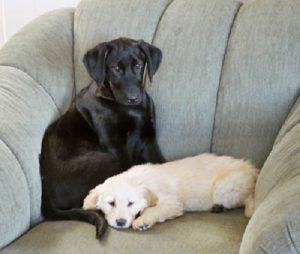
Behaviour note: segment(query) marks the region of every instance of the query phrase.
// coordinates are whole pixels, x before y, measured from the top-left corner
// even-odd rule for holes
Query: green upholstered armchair
[[[46,253],[108,253],[116,254],[127,253],[207,253],[211,254],[300,253],[300,98],[300,4],[299,0],[249,0],[244,4],[231,0],[83,0],[76,9],[64,9],[53,11],[36,19],[11,38],[0,51],[0,240],[0,254],[15,253],[25,254]],[[255,212],[250,221],[244,217],[241,209],[219,214],[205,213],[187,214],[180,218],[160,224],[148,231],[142,233],[131,230],[120,231],[109,229],[107,239],[101,243],[96,240],[94,227],[85,223],[73,221],[44,222],[41,216],[41,185],[38,159],[43,133],[48,125],[67,110],[74,95],[89,83],[90,79],[82,63],[83,54],[96,44],[119,37],[132,37],[153,43],[163,50],[163,62],[152,84],[146,81],[147,89],[155,101],[159,144],[166,158],[170,160],[204,152],[232,155],[252,160],[261,170],[256,189]]]

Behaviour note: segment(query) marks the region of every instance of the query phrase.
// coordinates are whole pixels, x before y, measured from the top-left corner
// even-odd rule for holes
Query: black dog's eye
[[[111,69],[116,72],[120,72],[121,70],[119,66],[112,66]]]
[[[128,202],[128,207],[132,206],[134,203],[132,202]]]
[[[135,69],[138,70],[142,68],[143,66],[143,65],[138,63],[138,64],[135,65]]]
[[[116,202],[112,201],[108,203],[113,207],[115,207],[115,203]]]

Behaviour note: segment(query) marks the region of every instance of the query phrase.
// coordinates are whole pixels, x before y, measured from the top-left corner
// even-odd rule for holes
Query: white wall
[[[23,26],[33,19],[48,11],[59,8],[64,7],[75,7],[80,0],[0,0],[0,47],[15,33]]]
[[[0,0],[0,48],[2,44],[3,45],[5,38],[4,39],[5,30],[4,32],[4,27],[3,22],[4,24],[4,19],[3,6],[4,0]]]

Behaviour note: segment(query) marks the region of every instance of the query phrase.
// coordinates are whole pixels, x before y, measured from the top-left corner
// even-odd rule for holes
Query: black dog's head
[[[142,40],[138,41],[126,38],[120,38],[112,41],[102,43],[87,52],[83,59],[84,64],[88,72],[100,88],[103,94],[108,97],[123,105],[137,105],[141,103],[144,93],[143,78],[146,63],[149,79],[151,81],[160,64],[162,58],[162,54],[160,49],[147,43]]]

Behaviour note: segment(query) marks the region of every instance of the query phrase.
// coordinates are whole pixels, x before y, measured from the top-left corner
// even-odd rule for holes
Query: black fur
[[[87,87],[83,89],[75,99],[67,112],[47,128],[42,143],[42,149],[40,160],[42,183],[42,214],[46,220],[79,220],[88,222],[96,225],[96,235],[99,240],[105,231],[106,223],[100,211],[85,211],[81,209],[85,197],[92,188],[101,183],[107,178],[123,171],[134,165],[148,162],[159,163],[164,161],[156,142],[155,113],[153,101],[143,88],[143,75],[146,64],[150,81],[159,66],[162,56],[161,51],[157,48],[142,41],[121,38],[109,42],[103,43],[88,51],[83,60],[87,70],[94,81]]]

